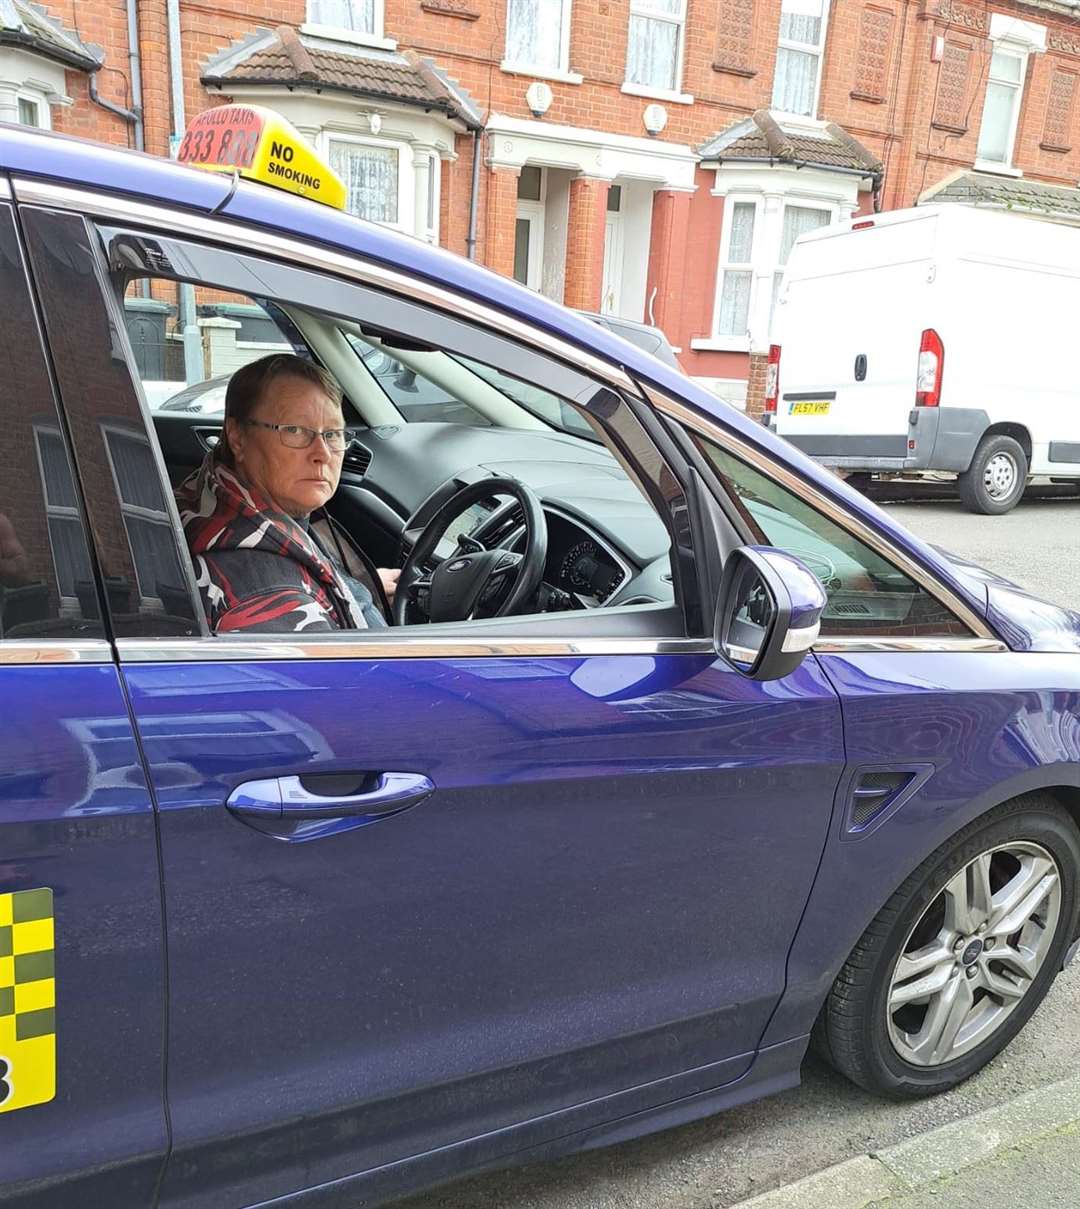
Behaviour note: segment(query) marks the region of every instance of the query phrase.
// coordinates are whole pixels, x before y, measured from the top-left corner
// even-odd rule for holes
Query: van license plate
[[[830,407],[830,401],[810,401],[808,402],[795,402],[790,405],[790,414],[795,415],[824,415],[828,414]]]

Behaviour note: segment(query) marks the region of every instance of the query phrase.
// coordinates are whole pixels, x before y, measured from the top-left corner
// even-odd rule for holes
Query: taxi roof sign
[[[214,171],[238,174],[242,177],[307,197],[339,209],[346,208],[346,188],[340,177],[320,158],[295,127],[279,114],[263,106],[232,104],[206,110],[189,124],[177,154],[179,162]]]

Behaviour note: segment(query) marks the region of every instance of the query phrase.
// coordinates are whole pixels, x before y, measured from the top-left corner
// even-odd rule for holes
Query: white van
[[[956,471],[962,503],[976,513],[1005,513],[1018,502],[1030,475],[1080,482],[1080,229],[1006,212],[944,204],[863,217],[801,236],[790,255],[776,309],[766,399],[766,423],[821,463],[856,473]]]

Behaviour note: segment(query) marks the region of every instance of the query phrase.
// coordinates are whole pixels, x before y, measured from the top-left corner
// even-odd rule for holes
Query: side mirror
[[[731,552],[724,566],[714,626],[715,648],[739,671],[754,680],[777,680],[796,670],[819,635],[821,616],[828,600],[820,581],[800,560],[778,549],[764,546],[742,546]]]

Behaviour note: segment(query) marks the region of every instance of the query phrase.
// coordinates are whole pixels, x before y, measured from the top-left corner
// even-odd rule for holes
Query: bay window
[[[827,21],[827,0],[783,0],[782,4],[771,108],[790,114],[812,116],[816,114]]]
[[[327,149],[330,165],[345,183],[347,192],[346,207],[349,213],[388,226],[411,229],[407,214],[407,185],[400,147],[395,144],[378,144],[343,136],[330,136],[327,140]]]
[[[680,86],[686,4],[686,0],[631,0],[630,10],[626,72],[626,83],[662,92],[677,92]]]

